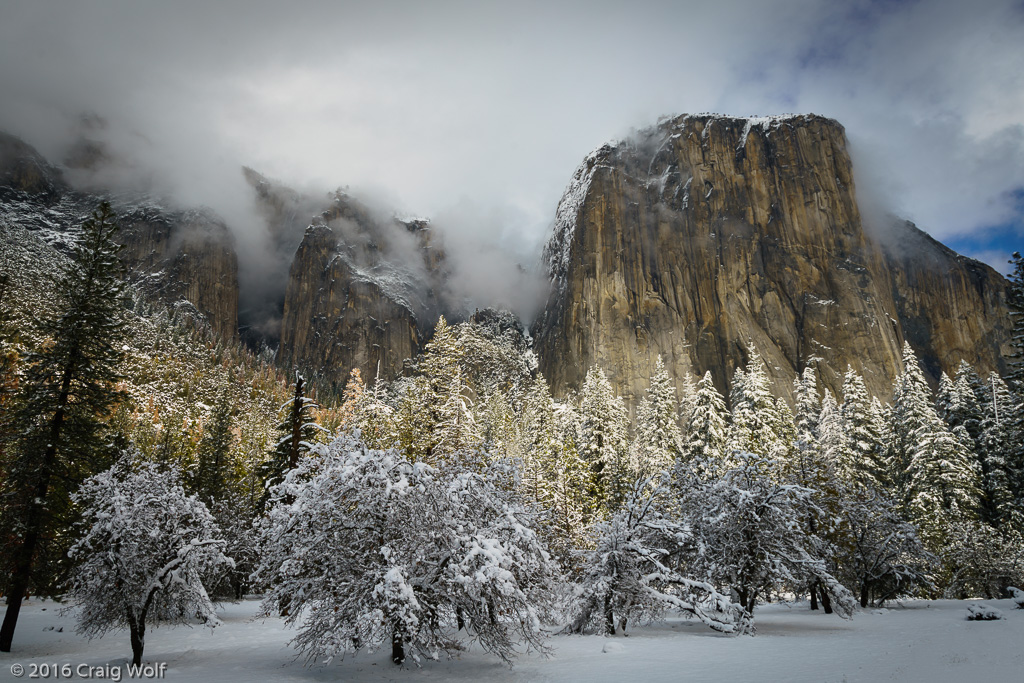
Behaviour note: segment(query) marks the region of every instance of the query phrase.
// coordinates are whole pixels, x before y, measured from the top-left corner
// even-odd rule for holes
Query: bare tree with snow
[[[534,510],[519,502],[500,467],[481,456],[451,457],[432,465],[410,461],[397,450],[370,450],[355,436],[345,436],[316,447],[274,490],[276,502],[263,526],[264,554],[256,576],[271,586],[264,603],[267,613],[277,613],[279,605],[288,605],[286,622],[301,628],[293,643],[312,660],[391,644],[393,661],[402,664],[408,655],[436,659],[440,653],[460,650],[465,639],[474,641],[509,663],[519,646],[545,652],[543,623],[554,601],[557,568],[535,533]]]
[[[135,464],[127,457],[108,470],[86,480],[72,498],[83,508],[84,534],[69,553],[78,564],[71,577],[68,597],[78,609],[76,631],[93,639],[114,629],[129,628],[134,664],[141,664],[147,624],[158,623],[185,624],[197,616],[212,628],[219,623],[202,579],[216,568],[234,563],[221,552],[225,544],[209,510],[195,495],[187,496],[177,476],[150,463]]]

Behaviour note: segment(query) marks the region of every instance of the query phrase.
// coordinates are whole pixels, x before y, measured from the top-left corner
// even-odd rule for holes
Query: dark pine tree
[[[45,342],[25,359],[26,370],[12,420],[17,429],[5,484],[5,526],[9,524],[9,543],[2,555],[7,573],[8,606],[0,633],[0,651],[10,651],[23,598],[29,588],[46,591],[47,576],[37,568],[43,556],[67,556],[55,537],[66,536],[53,532],[67,527],[72,513],[69,495],[85,477],[110,465],[111,454],[106,446],[104,418],[122,395],[116,387],[125,337],[123,269],[117,255],[121,247],[113,240],[119,226],[109,203],[103,202],[83,224],[71,258],[57,282],[55,315],[38,323]]]
[[[233,407],[226,393],[219,398],[204,433],[198,449],[198,462],[192,484],[193,490],[206,505],[211,506],[227,497],[230,481],[230,453],[234,437],[232,430],[233,426]]]
[[[264,463],[261,474],[263,479],[265,492],[260,504],[264,508],[268,502],[271,488],[281,482],[288,471],[296,467],[302,454],[308,451],[308,444],[314,440],[316,433],[322,429],[316,422],[311,412],[318,407],[313,400],[305,395],[306,381],[297,371],[293,397],[279,409],[286,414],[278,427],[280,438],[269,460]]]
[[[1013,269],[1009,279],[1010,285],[1007,290],[1007,299],[1013,324],[1011,344],[1012,350],[1008,363],[1009,369],[1006,379],[1010,389],[1017,398],[1024,397],[1024,257],[1018,252],[1014,252],[1010,261]],[[1024,437],[1024,407],[1017,402],[1010,417],[1009,436],[1008,443],[1013,445],[1007,449],[1008,460],[1007,466],[1011,491],[1017,509],[1024,509]]]

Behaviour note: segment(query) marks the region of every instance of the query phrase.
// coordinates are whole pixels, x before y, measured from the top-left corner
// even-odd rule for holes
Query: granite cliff
[[[401,373],[404,360],[418,354],[441,312],[438,294],[443,277],[444,254],[432,244],[432,232],[427,222],[378,215],[352,197],[338,191],[329,207],[307,228],[292,261],[284,301],[281,343],[278,359],[285,367],[300,367],[316,373],[321,380],[340,391],[352,368],[358,368],[369,380],[378,372],[388,380]]]
[[[814,359],[824,384],[837,391],[848,364],[862,373],[871,391],[886,399],[899,368],[903,340],[915,347],[932,378],[966,360],[982,371],[1003,369],[1000,352],[1010,326],[1005,306],[1005,280],[989,267],[956,254],[907,223],[893,221],[866,229],[858,207],[844,127],[832,120],[814,115],[747,119],[704,115],[675,117],[617,144],[603,146],[587,157],[576,171],[557,209],[555,229],[544,252],[552,287],[546,308],[533,327],[542,370],[558,392],[579,385],[590,365],[601,364],[624,397],[634,401],[642,394],[659,353],[674,376],[711,370],[723,390],[752,343],[764,357],[778,394],[789,396],[794,375]]]

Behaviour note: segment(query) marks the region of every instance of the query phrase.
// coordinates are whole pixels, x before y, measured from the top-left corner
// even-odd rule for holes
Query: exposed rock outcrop
[[[439,314],[437,291],[443,274],[444,254],[432,246],[430,227],[423,221],[408,221],[374,216],[368,208],[341,192],[313,226],[308,227],[292,262],[285,299],[279,362],[285,367],[293,366],[316,372],[323,381],[340,391],[352,368],[359,368],[369,380],[379,369],[382,377],[390,379],[401,373],[403,361],[419,353]]]
[[[824,384],[837,392],[848,363],[863,374],[870,390],[886,399],[900,366],[900,351],[905,337],[918,350],[932,376],[965,358],[980,370],[1001,369],[1000,346],[1006,342],[1009,323],[1005,307],[1005,281],[989,267],[957,255],[905,224],[895,224],[885,246],[863,230],[843,127],[833,120],[811,115],[752,119],[689,115],[668,120],[624,142],[599,148],[580,165],[558,207],[555,229],[545,253],[553,288],[546,309],[534,326],[542,370],[558,392],[579,385],[590,365],[601,364],[623,396],[635,401],[641,395],[659,353],[674,376],[711,370],[723,390],[751,341],[764,357],[778,394],[789,396],[793,376],[814,358]]]

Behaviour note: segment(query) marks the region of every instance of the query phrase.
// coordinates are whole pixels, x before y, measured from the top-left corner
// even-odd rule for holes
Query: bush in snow
[[[1022,590],[1012,586],[1011,586],[1006,589],[1017,606],[1017,609],[1024,609],[1024,590]]]
[[[1004,618],[1003,613],[999,610],[983,604],[977,604],[967,606],[968,614],[966,618],[972,621],[987,621],[1000,620]]]
[[[134,664],[141,664],[147,623],[185,624],[198,615],[211,628],[219,624],[201,578],[219,566],[233,564],[221,551],[225,544],[206,506],[194,496],[187,496],[175,473],[162,472],[152,463],[133,465],[127,457],[108,470],[86,480],[72,498],[83,508],[84,536],[71,548],[70,557],[79,563],[71,576],[69,598],[79,609],[76,631],[91,638],[101,636],[114,628],[129,628]]]
[[[741,610],[707,582],[692,579],[680,573],[679,562],[693,541],[687,529],[665,512],[669,489],[654,479],[646,479],[636,483],[623,506],[607,521],[594,526],[595,548],[589,552],[573,618],[568,630],[577,633],[602,627],[608,635],[614,635],[618,626],[625,631],[628,621],[647,621],[660,617],[668,609],[678,609],[718,631],[734,634],[742,630]]]
[[[528,649],[545,650],[541,623],[553,601],[556,568],[534,532],[533,511],[516,501],[511,491],[492,484],[501,474],[486,471],[483,459],[442,461],[435,466],[412,462],[395,450],[370,450],[354,434],[317,447],[272,491],[277,501],[262,526],[264,552],[256,577],[271,586],[263,605],[267,614],[284,608],[287,623],[302,625],[293,643],[311,659],[392,644],[392,660],[401,664],[407,654],[437,658],[440,652],[460,649],[459,632],[510,663],[518,637]]]

